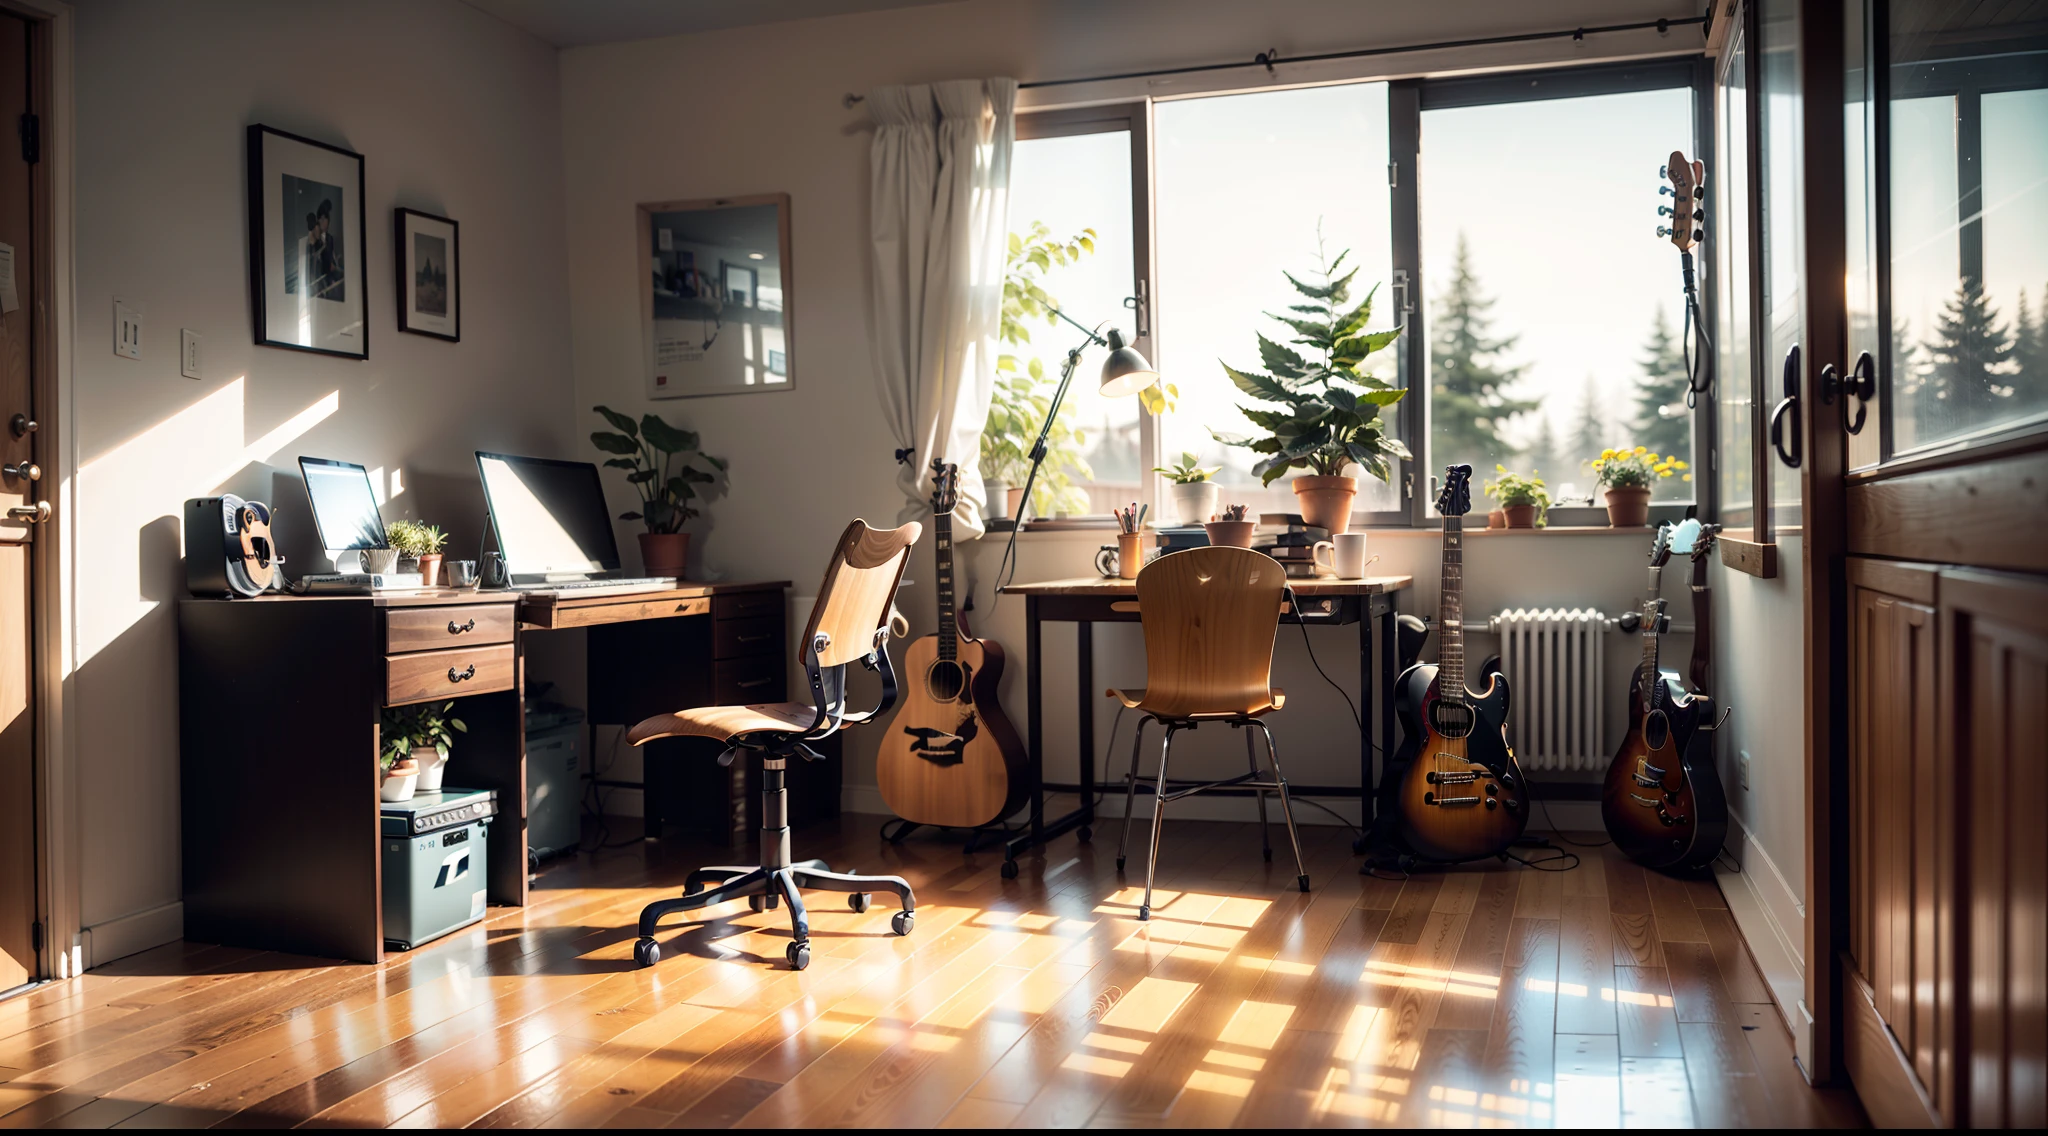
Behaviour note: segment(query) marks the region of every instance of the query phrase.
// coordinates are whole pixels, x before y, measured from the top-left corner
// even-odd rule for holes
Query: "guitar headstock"
[[[1666,523],[1660,526],[1654,535],[1650,559],[1650,563],[1653,568],[1661,568],[1667,563],[1674,550],[1673,545],[1674,531],[1682,527]],[[1690,525],[1697,522],[1685,522]]]
[[[1468,464],[1446,466],[1442,484],[1436,503],[1437,512],[1444,517],[1461,516],[1469,512],[1471,507],[1470,486],[1472,467]]]
[[[1659,225],[1658,232],[1659,237],[1668,237],[1681,252],[1690,251],[1694,244],[1703,239],[1704,164],[1698,161],[1688,161],[1681,151],[1673,151],[1660,174],[1671,183],[1660,188],[1660,194],[1671,196],[1673,200],[1669,206],[1659,206],[1659,215],[1671,218],[1669,226]]]
[[[1722,526],[1718,524],[1701,524],[1697,536],[1688,551],[1693,561],[1697,562],[1710,557]]]
[[[950,515],[956,506],[959,480],[959,470],[956,464],[934,459],[931,466],[933,477],[933,491],[931,497],[931,505],[934,515]]]

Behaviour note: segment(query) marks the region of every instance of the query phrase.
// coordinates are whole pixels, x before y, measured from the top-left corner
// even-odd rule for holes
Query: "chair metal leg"
[[[1125,815],[1115,864],[1119,872],[1124,869],[1135,797],[1135,787],[1137,783],[1143,732],[1150,717],[1140,715],[1133,740],[1130,771],[1127,780],[1127,797]]]
[[[906,880],[898,876],[871,876],[827,871],[794,866],[789,870],[801,887],[847,893],[878,891],[888,891],[898,896],[903,911],[914,911],[916,906],[913,889]]]
[[[688,895],[693,894],[702,889],[706,883],[718,884],[760,870],[756,867],[740,866],[708,866],[693,870],[687,877],[683,894]]]
[[[1156,873],[1157,858],[1161,840],[1166,784],[1171,743],[1177,728],[1169,723],[1163,745],[1161,760],[1155,785],[1153,820],[1146,876],[1146,886],[1138,917],[1142,921],[1149,920]]]
[[[1268,764],[1274,781],[1277,785],[1282,810],[1297,865],[1299,889],[1303,892],[1309,891],[1309,880],[1301,852],[1296,826],[1291,811],[1286,779],[1279,766],[1276,747],[1269,727],[1264,721],[1258,721],[1258,727],[1265,736],[1268,752]]]
[[[1267,790],[1257,787],[1256,792],[1261,829],[1262,857],[1267,862],[1271,862],[1272,856],[1267,805]],[[1256,750],[1252,728],[1248,725],[1242,728],[1247,746],[1248,771],[1256,778],[1258,774]]]
[[[730,900],[761,893],[773,885],[769,883],[769,872],[761,869],[753,869],[710,890],[654,902],[643,908],[639,918],[639,933],[642,938],[651,938],[662,918],[674,913],[713,905]]]
[[[792,970],[803,970],[809,965],[809,931],[807,915],[792,869],[782,868],[769,873],[771,886],[788,904],[794,937],[785,951]]]

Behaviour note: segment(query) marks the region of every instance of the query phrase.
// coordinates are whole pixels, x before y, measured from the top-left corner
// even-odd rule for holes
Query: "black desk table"
[[[1006,844],[1002,876],[1015,879],[1017,853],[1073,830],[1082,841],[1092,838],[1096,784],[1094,707],[1103,694],[1094,681],[1092,625],[1097,622],[1138,622],[1135,581],[1094,577],[1011,585],[1002,592],[1023,596],[1026,604],[1027,742],[1030,788],[1030,826]],[[1359,787],[1290,786],[1294,795],[1359,797],[1364,828],[1370,832],[1375,814],[1375,746],[1390,756],[1395,744],[1390,692],[1397,668],[1395,624],[1398,592],[1412,583],[1410,575],[1289,581],[1308,626],[1357,624],[1359,630],[1360,684],[1357,701],[1361,719]],[[1042,668],[1041,627],[1046,621],[1076,623],[1080,806],[1063,816],[1049,819],[1044,816]],[[1375,717],[1374,690],[1387,693],[1388,713]]]

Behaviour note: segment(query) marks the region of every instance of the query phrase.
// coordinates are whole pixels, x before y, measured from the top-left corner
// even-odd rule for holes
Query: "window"
[[[1716,249],[1720,280],[1716,381],[1721,447],[1715,470],[1719,485],[1721,522],[1730,526],[1754,526],[1755,414],[1756,396],[1750,346],[1750,228],[1748,220],[1749,166],[1748,156],[1749,114],[1746,36],[1738,26],[1720,88],[1715,151],[1721,156],[1721,175],[1710,178],[1711,199],[1718,204],[1711,216],[1719,219]]]

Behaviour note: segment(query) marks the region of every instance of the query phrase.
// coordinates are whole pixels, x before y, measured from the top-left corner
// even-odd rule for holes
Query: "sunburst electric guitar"
[[[954,465],[935,462],[933,499],[939,632],[912,641],[905,654],[906,689],[902,707],[886,731],[878,756],[878,781],[883,797],[895,815],[919,825],[974,828],[1000,821],[1023,804],[1026,757],[1018,735],[996,699],[1005,656],[1000,644],[972,637],[955,607],[952,513],[956,503],[958,471]]]
[[[1500,854],[1523,832],[1528,822],[1527,784],[1504,735],[1510,696],[1506,676],[1493,674],[1485,691],[1476,693],[1465,686],[1462,612],[1462,518],[1470,509],[1470,465],[1447,466],[1437,508],[1443,519],[1442,580],[1439,623],[1439,663],[1413,665],[1396,680],[1396,709],[1406,740],[1395,762],[1407,761],[1396,803],[1404,836],[1415,853],[1433,860],[1460,861]]]

